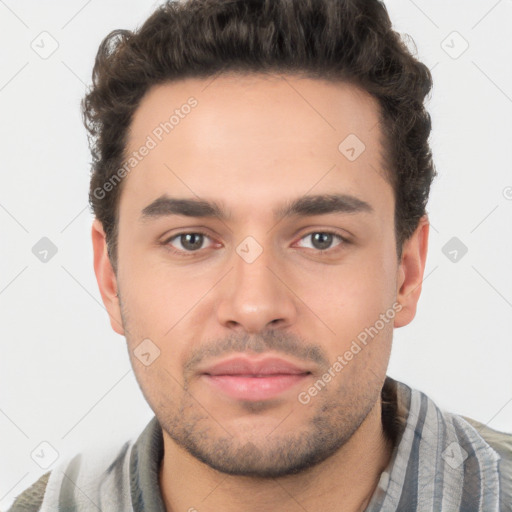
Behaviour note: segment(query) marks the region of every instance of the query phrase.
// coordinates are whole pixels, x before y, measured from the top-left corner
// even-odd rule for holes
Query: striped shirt
[[[396,441],[388,466],[382,475],[365,512],[389,512],[394,511],[415,512],[455,512],[512,512],[512,435],[494,431],[473,420],[443,411],[423,393],[388,377],[384,388],[394,396],[394,410],[404,413],[402,426],[396,433]],[[9,512],[73,512],[162,512],[166,512],[158,484],[159,469],[164,450],[161,428],[155,416],[136,440],[129,441],[109,454],[84,453],[67,460],[45,475],[17,498]]]

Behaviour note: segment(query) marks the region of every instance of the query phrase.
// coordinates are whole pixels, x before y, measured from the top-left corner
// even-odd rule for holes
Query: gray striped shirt
[[[388,377],[385,385],[396,386],[396,398],[405,412],[406,420],[398,435],[389,465],[382,474],[366,512],[416,511],[477,512],[512,511],[512,435],[496,432],[470,419],[442,411],[424,394]],[[161,428],[155,416],[136,440],[126,442],[122,447],[100,457],[98,453],[80,454],[56,467],[50,474],[46,487],[40,484],[38,493],[32,487],[18,497],[10,511],[72,512],[121,512],[165,512],[158,482],[159,467],[163,456],[163,441]],[[30,499],[34,500],[30,509]]]

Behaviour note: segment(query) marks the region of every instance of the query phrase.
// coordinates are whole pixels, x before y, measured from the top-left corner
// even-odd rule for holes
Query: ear
[[[413,319],[416,313],[416,308],[421,292],[428,246],[429,224],[428,218],[425,214],[420,220],[416,229],[409,239],[404,242],[403,247],[401,261],[398,269],[397,288],[397,301],[403,307],[395,316],[394,327],[401,327],[410,323]]]
[[[94,219],[92,227],[92,240],[94,256],[94,269],[98,285],[103,302],[110,318],[110,322],[114,331],[121,335],[125,335],[121,316],[119,300],[117,296],[117,279],[109,258],[107,250],[106,237],[101,223],[98,219]]]

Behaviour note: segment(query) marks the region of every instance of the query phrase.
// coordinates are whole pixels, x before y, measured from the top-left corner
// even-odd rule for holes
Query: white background
[[[4,511],[21,491],[45,472],[30,455],[45,440],[59,453],[58,461],[90,445],[119,443],[138,434],[153,415],[143,398],[132,372],[123,338],[112,332],[94,278],[90,237],[91,216],[87,207],[90,156],[79,110],[99,43],[106,34],[115,28],[136,28],[160,2],[119,0],[28,1],[0,0],[1,65],[0,69],[1,147],[0,223],[1,234],[0,267],[0,509]],[[512,431],[512,70],[512,0],[477,0],[391,0],[386,2],[396,30],[412,35],[420,59],[432,69],[435,85],[428,107],[433,119],[432,147],[439,176],[433,186],[428,210],[432,225],[426,275],[417,316],[411,325],[396,331],[389,375],[425,392],[445,409],[474,418],[496,429]],[[30,46],[44,30],[60,45],[48,59],[42,59]],[[31,248],[44,236],[56,245],[58,253],[45,264],[35,257]],[[468,247],[468,252],[454,264],[441,250],[454,235]],[[451,57],[463,49],[461,36],[470,44],[458,58]]]

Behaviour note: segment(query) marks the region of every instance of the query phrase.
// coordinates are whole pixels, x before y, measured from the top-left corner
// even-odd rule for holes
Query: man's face
[[[291,473],[327,458],[348,441],[372,410],[377,408],[389,358],[398,281],[398,266],[394,228],[394,194],[384,177],[377,102],[356,87],[293,77],[221,76],[214,79],[189,79],[152,88],[140,104],[132,122],[127,154],[146,145],[152,147],[125,179],[119,207],[118,264],[117,282],[120,302],[118,333],[125,334],[135,375],[166,436],[200,460],[221,471],[242,475],[277,476]],[[224,216],[208,216],[204,210],[193,216],[179,214],[164,198],[199,200],[216,204]],[[300,197],[327,195],[342,195],[341,208],[327,206],[277,215]],[[179,109],[168,134],[159,126]],[[192,95],[198,103],[190,108],[183,107]]]

